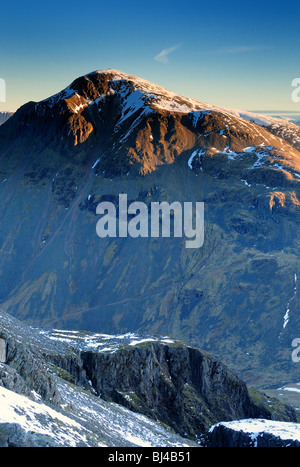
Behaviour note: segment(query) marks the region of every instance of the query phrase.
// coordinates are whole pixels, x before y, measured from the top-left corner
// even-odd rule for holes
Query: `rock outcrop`
[[[146,415],[151,418],[160,420],[182,435],[197,439],[200,434],[204,433],[218,420],[231,420],[261,416],[271,416],[270,412],[261,407],[256,406],[249,394],[246,384],[230,372],[228,368],[208,354],[198,349],[186,346],[182,343],[165,344],[157,342],[132,347],[128,345],[113,353],[89,351],[81,354],[85,370],[97,393],[105,399],[119,403],[130,409]],[[284,411],[284,418],[296,420],[293,410],[286,407]]]
[[[14,336],[8,335],[0,330],[0,334],[3,346],[5,346],[5,350],[6,356],[5,360],[0,367],[0,385],[17,393],[29,396],[33,391],[40,395],[43,400],[48,403],[60,403],[61,399],[53,378],[41,354],[35,351],[29,346],[16,340]]]
[[[226,423],[221,423],[211,428],[206,439],[206,446],[213,447],[300,447],[300,428],[298,424],[293,424],[285,422],[270,422],[266,420],[244,420],[240,422]]]
[[[83,372],[96,394],[104,400],[118,403],[131,410],[163,423],[182,436],[197,440],[214,424],[220,421],[241,419],[252,417],[277,418],[281,420],[296,421],[296,414],[292,407],[279,402],[272,408],[272,399],[264,400],[263,395],[249,390],[244,382],[230,371],[226,366],[204,351],[194,348],[174,339],[149,336],[142,338],[134,334],[114,336],[97,335],[63,331],[48,331],[47,335],[53,340],[67,340],[71,348],[80,350],[79,358],[68,355],[49,355],[45,357],[69,374],[74,375],[76,384],[86,384],[82,378]]]

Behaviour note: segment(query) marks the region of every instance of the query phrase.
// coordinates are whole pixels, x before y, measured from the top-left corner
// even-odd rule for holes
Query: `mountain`
[[[237,110],[221,108],[180,96],[148,81],[114,70],[100,70],[78,78],[62,91],[38,103],[30,102],[20,108],[0,129],[0,172],[1,224],[0,239],[1,309],[23,321],[35,326],[115,334],[132,332],[168,335],[209,352],[224,363],[247,383],[257,387],[275,387],[298,380],[298,366],[292,359],[292,342],[298,335],[299,323],[299,236],[300,128],[290,122]],[[127,194],[128,203],[139,201],[149,207],[156,202],[204,202],[204,244],[199,248],[186,248],[185,237],[114,237],[98,238],[96,227],[99,217],[95,210],[100,202],[109,201],[119,208],[119,194]]]
[[[0,112],[0,125],[1,125],[10,118],[13,114],[13,112]]]
[[[1,400],[0,423],[0,447],[86,446],[115,447],[171,447],[188,448],[201,446],[213,423],[251,417],[264,417],[295,426],[296,414],[292,408],[262,394],[253,398],[245,383],[233,374],[221,363],[205,352],[165,336],[140,336],[136,334],[112,335],[65,330],[50,330],[29,327],[4,312],[0,312],[0,396]]]

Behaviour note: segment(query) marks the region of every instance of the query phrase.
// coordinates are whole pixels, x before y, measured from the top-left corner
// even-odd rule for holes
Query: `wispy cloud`
[[[180,47],[180,44],[178,44],[171,47],[163,49],[161,52],[154,57],[155,60],[162,63],[168,63],[169,60],[167,56],[176,50]]]
[[[238,45],[234,46],[226,46],[210,51],[210,53],[215,53],[232,54],[245,53],[258,51],[266,49],[266,46],[257,46],[247,45],[243,46],[241,45]]]

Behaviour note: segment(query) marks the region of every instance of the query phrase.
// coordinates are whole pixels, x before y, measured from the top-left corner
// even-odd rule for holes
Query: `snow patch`
[[[190,169],[193,169],[192,163],[194,158],[198,156],[198,160],[200,164],[201,162],[201,156],[205,154],[205,150],[195,150],[191,155],[188,160],[188,165]],[[202,170],[202,167],[200,167],[200,170]]]
[[[18,424],[27,432],[34,432],[43,435],[47,435],[54,439],[58,444],[66,444],[70,446],[75,446],[79,442],[86,442],[86,436],[82,434],[83,428],[80,424],[68,417],[52,409],[44,404],[33,401],[21,395],[15,393],[3,387],[0,387],[0,404],[1,408],[0,415],[0,423],[14,423]]]
[[[294,291],[293,295],[289,301],[288,302],[286,308],[286,312],[284,316],[283,330],[286,327],[289,321],[290,305],[291,302],[295,297],[297,290],[297,275],[298,274],[294,273]]]
[[[93,165],[92,168],[93,169],[96,167],[100,160],[100,158],[98,158]]]

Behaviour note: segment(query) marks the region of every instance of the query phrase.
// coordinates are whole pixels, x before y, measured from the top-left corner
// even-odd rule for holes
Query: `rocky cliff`
[[[1,311],[0,339],[5,345],[5,353],[0,364],[0,394],[1,400],[0,423],[0,442],[2,446],[80,445],[129,446],[133,445],[166,446],[199,446],[211,426],[221,421],[256,417],[296,422],[296,415],[292,408],[269,398],[265,404],[258,404],[245,384],[224,365],[207,353],[167,337],[151,336],[145,337],[129,334],[113,336],[83,332],[48,330],[28,327]],[[60,430],[54,428],[58,423]]]
[[[43,330],[29,328],[1,311],[0,328],[0,341],[5,344],[5,353],[0,364],[0,398],[1,402],[0,421],[0,447],[55,447],[59,446],[74,447],[104,447],[157,446],[198,447],[195,442],[181,437],[165,425],[130,411],[120,405],[108,402],[99,397],[88,379],[78,347],[69,345],[65,342],[45,336]],[[54,365],[59,355],[61,366]]]

